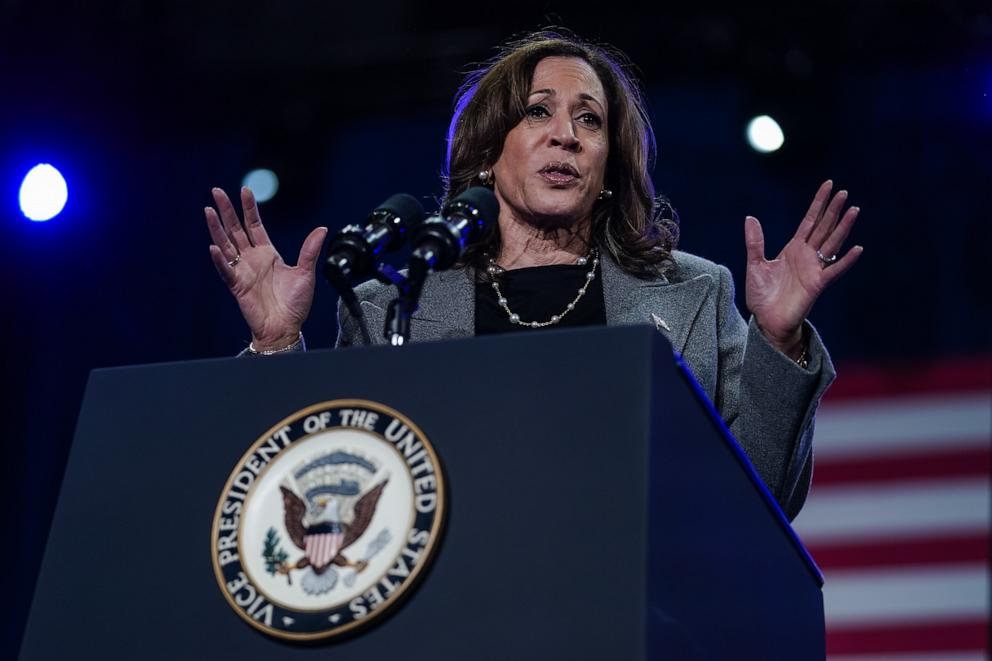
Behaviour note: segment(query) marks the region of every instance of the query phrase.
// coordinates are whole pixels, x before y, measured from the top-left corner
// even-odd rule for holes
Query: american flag
[[[909,368],[849,368],[839,370],[840,377],[817,415],[813,488],[794,526],[825,574],[824,599],[827,630],[827,657],[833,661],[976,661],[989,658],[990,586],[990,465],[992,461],[992,359],[973,359]]]

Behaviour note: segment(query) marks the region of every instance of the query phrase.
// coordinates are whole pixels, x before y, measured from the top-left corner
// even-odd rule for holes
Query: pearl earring
[[[482,185],[486,186],[490,185],[493,181],[494,177],[492,171],[487,169],[479,172],[478,177]]]

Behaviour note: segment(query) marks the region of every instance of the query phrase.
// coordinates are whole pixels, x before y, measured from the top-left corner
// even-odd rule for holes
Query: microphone
[[[409,271],[400,296],[392,301],[387,309],[384,334],[392,346],[403,346],[410,337],[410,322],[412,314],[417,308],[420,295],[427,276],[430,272],[450,269],[463,254],[466,244],[478,238],[484,230],[496,222],[499,212],[499,204],[493,193],[485,187],[472,187],[448,202],[439,213],[425,220],[413,234],[412,240],[413,250],[409,262]]]
[[[499,204],[494,194],[487,188],[476,186],[468,189],[448,202],[437,215],[429,217],[413,234],[412,240],[413,250],[410,261],[411,276],[416,270],[439,271],[451,268],[462,254],[466,245],[480,236],[485,229],[495,223],[499,213]]]
[[[424,209],[417,199],[407,194],[398,194],[390,197],[369,214],[364,227],[354,224],[342,228],[330,242],[329,255],[324,266],[324,276],[337,288],[350,277],[360,277],[372,273],[377,258],[383,253],[396,250],[404,244],[408,234],[422,223],[425,215]]]

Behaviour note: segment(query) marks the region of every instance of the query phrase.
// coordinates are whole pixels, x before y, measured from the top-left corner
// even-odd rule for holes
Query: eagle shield
[[[302,581],[302,588],[309,594],[318,595],[331,591],[338,581],[334,566],[362,571],[368,561],[351,561],[342,553],[361,537],[371,522],[383,490],[388,482],[387,478],[368,488],[378,474],[379,466],[371,460],[354,451],[335,450],[299,464],[280,487],[283,497],[285,527],[292,541],[305,555],[292,568],[308,570]]]

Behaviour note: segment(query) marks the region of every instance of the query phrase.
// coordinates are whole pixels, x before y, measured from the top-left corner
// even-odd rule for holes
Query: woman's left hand
[[[825,288],[850,268],[860,256],[864,248],[856,245],[842,256],[838,255],[860,211],[858,207],[849,207],[841,218],[841,212],[847,199],[847,192],[842,190],[830,197],[833,182],[828,180],[821,185],[795,234],[774,260],[765,260],[763,231],[756,217],[748,216],[745,222],[745,239],[747,248],[746,303],[768,341],[783,353],[797,360],[803,349],[802,325],[813,305]]]

